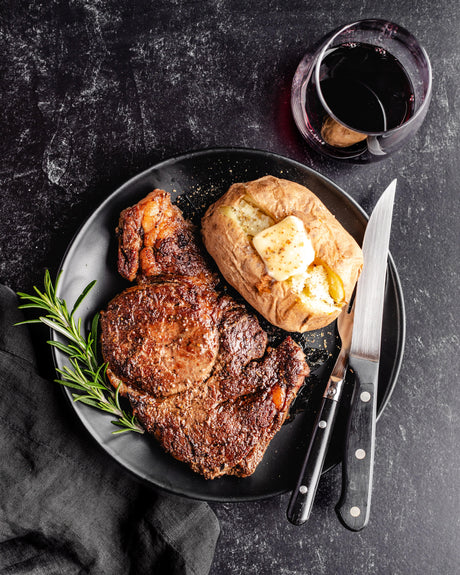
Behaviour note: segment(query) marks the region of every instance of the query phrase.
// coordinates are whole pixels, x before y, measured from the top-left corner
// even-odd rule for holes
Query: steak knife
[[[349,356],[349,368],[354,374],[354,385],[347,428],[342,468],[342,493],[336,509],[339,518],[346,527],[354,531],[359,531],[367,525],[369,519],[372,491],[375,439],[376,405],[377,395],[382,323],[389,242],[396,184],[394,179],[377,202],[368,223],[362,247],[364,263],[362,272],[358,281],[355,302],[353,333]]]

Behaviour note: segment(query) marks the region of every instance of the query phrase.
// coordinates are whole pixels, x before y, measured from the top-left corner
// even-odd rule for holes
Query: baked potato
[[[215,261],[224,278],[243,296],[246,301],[271,323],[289,332],[303,332],[322,328],[336,319],[344,305],[348,303],[363,265],[362,253],[358,244],[319,199],[306,187],[291,181],[270,176],[265,176],[257,180],[233,184],[225,194],[209,207],[202,219],[202,235],[206,249]]]

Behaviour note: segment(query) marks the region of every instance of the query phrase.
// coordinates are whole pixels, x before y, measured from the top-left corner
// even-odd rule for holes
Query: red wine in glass
[[[419,129],[425,117],[431,97],[432,84],[431,65],[427,54],[410,32],[398,25],[384,20],[375,19],[360,21],[345,25],[326,36],[318,46],[305,54],[296,71],[293,81],[291,95],[291,106],[297,127],[311,147],[320,152],[338,159],[367,162],[383,158],[402,147]]]
[[[410,118],[414,109],[414,97],[412,84],[400,62],[384,49],[364,43],[348,43],[334,48],[327,54],[322,63],[320,73],[320,89],[329,108],[340,122],[357,132],[374,133],[384,132],[399,127]]]

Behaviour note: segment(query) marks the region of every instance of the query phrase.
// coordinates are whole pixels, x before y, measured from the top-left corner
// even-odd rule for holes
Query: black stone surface
[[[402,281],[407,315],[406,351],[400,377],[390,403],[378,423],[373,504],[369,526],[359,534],[346,531],[333,511],[340,492],[340,467],[323,476],[310,522],[301,528],[290,525],[284,517],[289,495],[245,504],[211,504],[223,526],[211,574],[365,574],[418,575],[458,573],[460,561],[459,376],[458,284],[459,258],[460,7],[450,0],[403,2],[394,0],[337,2],[237,0],[128,2],[96,0],[32,2],[5,0],[1,7],[0,59],[1,63],[0,220],[0,281],[17,290],[28,291],[41,284],[45,268],[55,272],[70,240],[86,217],[125,180],[158,161],[187,151],[216,146],[242,146],[278,152],[313,167],[345,189],[369,212],[389,180],[399,178],[390,248]],[[367,17],[382,17],[398,22],[413,32],[430,54],[434,75],[433,101],[422,129],[404,150],[381,162],[364,166],[335,162],[310,153],[294,126],[289,107],[290,82],[299,61],[310,44],[341,23]]]

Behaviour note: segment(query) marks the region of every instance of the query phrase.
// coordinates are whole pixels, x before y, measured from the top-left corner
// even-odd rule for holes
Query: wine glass
[[[385,157],[403,146],[417,131],[425,118],[431,97],[432,79],[431,65],[427,53],[411,33],[399,25],[380,19],[358,21],[344,26],[332,32],[322,40],[318,48],[308,52],[299,64],[292,83],[291,104],[293,115],[298,128],[308,143],[316,150],[334,158],[362,162],[374,161]]]

